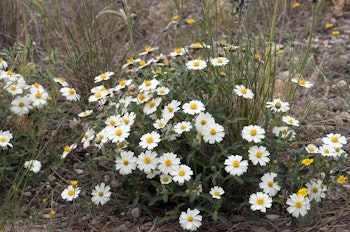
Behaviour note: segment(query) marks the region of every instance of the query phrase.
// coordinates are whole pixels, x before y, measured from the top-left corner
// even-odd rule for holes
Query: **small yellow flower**
[[[255,60],[258,61],[262,58],[261,57],[259,54],[255,54],[254,57]]]
[[[175,15],[172,17],[172,21],[174,21],[178,20],[179,16],[180,15]]]
[[[280,48],[277,52],[277,54],[283,54],[283,50],[281,49]]]
[[[339,35],[341,33],[339,31],[335,30],[333,32],[332,30],[332,35]]]
[[[295,2],[292,6],[292,8],[296,8],[300,6],[300,3],[299,2]]]
[[[51,210],[50,213],[51,217],[54,217],[56,215],[56,211],[55,210]]]
[[[302,165],[303,163],[306,167],[307,166],[313,163],[314,159],[312,158],[306,158],[302,160]]]
[[[331,23],[327,23],[325,26],[326,30],[327,29],[331,28],[335,25]]]
[[[346,182],[347,178],[346,176],[342,175],[340,175],[337,180],[337,183],[342,184],[344,184]]]
[[[191,18],[187,19],[186,18],[186,22],[187,24],[191,24],[195,23],[195,20]]]
[[[71,180],[70,183],[73,187],[77,186],[78,182],[78,180]]]
[[[306,188],[300,188],[297,193],[297,196],[302,197],[306,197],[308,194],[308,189]]]

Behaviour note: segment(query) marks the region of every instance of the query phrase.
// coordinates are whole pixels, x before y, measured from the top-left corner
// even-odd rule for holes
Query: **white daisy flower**
[[[124,114],[121,118],[121,123],[130,127],[134,124],[136,116],[137,115],[133,112],[128,112]]]
[[[119,170],[119,173],[122,175],[127,175],[131,173],[132,173],[132,171],[136,169],[137,163],[137,159],[134,155],[134,152],[130,151],[121,151],[120,156],[121,157],[117,157],[115,162],[116,164],[116,170]]]
[[[272,204],[272,200],[271,196],[270,196],[265,193],[261,192],[257,192],[250,195],[249,202],[251,205],[250,209],[251,208],[254,211],[258,210],[264,213],[265,213],[267,208],[271,208]]]
[[[139,53],[139,56],[142,56],[150,53],[154,51],[160,49],[158,47],[154,47],[148,46],[144,48],[144,52]]]
[[[162,96],[167,95],[169,92],[169,88],[162,86],[157,88],[156,87],[156,91],[157,95]]]
[[[220,142],[224,139],[223,138],[225,135],[224,127],[220,125],[217,123],[210,123],[205,126],[204,127],[201,131],[203,138],[204,141],[210,144],[214,144],[216,142]]]
[[[306,151],[311,154],[315,153],[319,153],[318,147],[313,144],[308,144],[305,148]]]
[[[28,160],[30,161],[25,161],[24,166],[26,168],[35,173],[37,173],[41,170],[41,166],[42,166],[40,161],[36,160]]]
[[[255,125],[250,125],[244,127],[241,133],[243,139],[244,139],[249,142],[259,143],[260,142],[265,138],[265,131],[262,127]]]
[[[108,72],[103,73],[99,75],[94,78],[94,83],[96,83],[110,79],[111,76],[114,75],[114,72],[112,72],[108,71]]]
[[[283,116],[282,119],[283,122],[287,124],[293,126],[297,126],[298,128],[299,124],[299,121],[293,117],[289,116]]]
[[[89,128],[84,134],[82,140],[81,138],[81,143],[83,143],[83,148],[86,148],[90,146],[90,141],[94,139],[95,131],[93,129]]]
[[[298,78],[292,78],[292,80],[291,81],[298,84],[299,86],[307,88],[311,88],[313,85],[312,83],[306,80],[302,77]]]
[[[259,163],[260,166],[266,166],[267,162],[268,164],[270,160],[269,156],[270,154],[266,147],[262,146],[257,147],[259,146],[253,145],[255,146],[250,147],[248,151],[249,159],[255,165],[257,165]]]
[[[126,79],[123,79],[119,80],[118,84],[114,89],[114,91],[118,91],[125,88],[125,87],[129,86],[132,82],[132,81],[131,79],[125,80]]]
[[[161,102],[161,98],[159,97],[157,97],[157,98],[149,100],[144,106],[143,111],[146,115],[148,115],[152,114],[157,111],[157,107],[159,106]]]
[[[145,134],[140,138],[140,142],[139,144],[142,148],[146,149],[151,150],[156,147],[157,147],[159,142],[161,141],[160,136],[160,134],[154,131],[153,131],[150,133]]]
[[[156,152],[147,150],[148,151],[143,152],[138,156],[137,163],[137,168],[140,170],[146,172],[144,173],[149,173],[152,171],[150,170],[155,170],[158,164],[157,152],[156,154]]]
[[[160,176],[160,180],[161,184],[166,184],[164,185],[169,184],[172,182],[172,177],[170,175],[166,174],[161,174]]]
[[[334,157],[336,156],[334,146],[328,144],[324,144],[319,147],[318,152],[319,153],[323,156]]]
[[[29,96],[23,96],[25,97],[20,96],[17,96],[13,101],[12,99],[10,110],[15,114],[19,116],[22,116],[29,113],[32,108],[33,108],[31,104],[32,102]]]
[[[65,145],[64,147],[64,151],[61,156],[61,159],[64,159],[71,151],[77,147],[77,145],[78,144],[74,143],[71,145]]]
[[[58,83],[62,86],[64,87],[68,87],[69,85],[66,81],[66,79],[62,77],[57,77],[59,78],[56,77],[52,80],[54,80],[54,82]]]
[[[216,58],[212,58],[210,61],[213,66],[223,66],[228,64],[229,63],[229,59],[225,57],[218,57]]]
[[[195,42],[197,43],[193,43],[189,46],[186,47],[191,48],[198,49],[201,48],[210,48],[211,46],[206,44],[203,42]]]
[[[193,100],[189,102],[184,104],[182,107],[183,111],[186,113],[191,115],[198,114],[204,111],[205,109],[205,108],[204,104],[200,101],[196,100]]]
[[[188,52],[186,48],[176,48],[173,50],[174,51],[168,54],[172,57],[181,56],[187,53]]]
[[[111,194],[110,190],[110,186],[109,185],[105,185],[103,182],[98,185],[96,185],[94,191],[93,189],[91,195],[92,195],[91,199],[92,201],[95,205],[99,205],[99,204],[103,205],[109,201],[110,199]]]
[[[196,60],[191,60],[186,63],[186,67],[191,70],[201,70],[207,67],[207,65],[206,61],[198,59],[194,59]]]
[[[290,139],[294,139],[296,134],[294,130],[293,130],[288,127],[284,126],[278,127],[277,126],[273,128],[272,131],[276,137],[280,137],[284,139],[287,138],[290,140]]]
[[[84,118],[90,116],[93,112],[93,110],[86,110],[82,112],[77,115],[81,118]]]
[[[310,208],[310,201],[308,197],[303,197],[299,196],[298,197],[296,193],[293,194],[288,197],[286,204],[290,206],[287,209],[288,212],[294,217],[305,216]]]
[[[242,160],[243,158],[242,156],[236,155],[232,155],[228,157],[227,158],[224,163],[226,165],[225,169],[226,173],[227,171],[230,175],[239,176],[246,172],[248,168],[248,161],[244,160]]]
[[[153,124],[154,128],[157,129],[161,129],[165,127],[168,122],[168,119],[162,118],[160,119],[156,119],[156,120]]]
[[[327,136],[322,138],[322,142],[325,144],[334,146],[335,147],[342,147],[342,146],[347,144],[347,139],[343,136],[340,134],[329,133],[329,134],[325,135]]]
[[[157,87],[159,83],[160,82],[156,79],[151,79],[153,80],[146,80],[138,87],[141,93],[142,92],[153,92]]]
[[[186,212],[181,212],[179,219],[179,222],[182,228],[186,230],[194,231],[198,229],[202,224],[202,217],[203,216],[199,215],[200,211],[196,209],[192,210],[189,207]]]
[[[10,141],[13,137],[12,133],[9,131],[4,131],[0,130],[0,147],[7,148],[7,146],[13,147],[13,146],[10,142]]]
[[[248,99],[252,99],[254,98],[254,94],[251,90],[246,88],[245,86],[241,85],[236,85],[234,91],[238,96],[242,96],[244,98]]]
[[[275,99],[271,102],[266,102],[266,108],[270,109],[274,112],[287,112],[290,108],[289,103],[287,102],[283,102],[281,99],[277,98],[279,99]]]
[[[164,107],[162,111],[162,118],[170,120],[171,119],[174,117],[174,113],[178,111],[179,109],[180,111],[180,108],[181,102],[176,100],[172,100],[168,105],[164,106]]]
[[[192,175],[193,175],[193,172],[189,166],[182,164],[180,165],[179,165],[177,169],[171,172],[170,175],[172,176],[172,180],[180,185],[183,185],[185,181],[189,181],[190,180]]]
[[[62,94],[66,99],[66,100],[71,101],[79,101],[80,99],[80,95],[76,93],[76,90],[74,88],[64,87],[60,89],[60,91]]]
[[[180,134],[184,133],[182,132],[187,132],[191,130],[192,128],[192,127],[191,123],[187,121],[182,121],[184,122],[180,122],[174,125],[174,129],[175,133]]]
[[[181,162],[180,161],[176,154],[170,152],[166,152],[168,153],[165,153],[159,158],[158,163],[158,169],[164,174],[169,174],[174,171],[177,170]]]
[[[8,66],[7,62],[2,58],[0,56],[0,70],[6,70]]]
[[[281,188],[278,183],[273,179],[277,177],[277,174],[272,172],[267,172],[269,173],[265,173],[261,178],[261,181],[263,181],[259,183],[259,187],[263,190],[263,192],[270,195],[271,196],[275,196]]]
[[[202,132],[202,131],[207,125],[211,124],[215,124],[215,121],[213,117],[210,113],[206,112],[207,113],[202,112],[200,113],[199,113],[195,119],[195,124],[196,130]]]
[[[110,127],[110,129],[108,131],[108,136],[109,140],[115,143],[121,142],[126,140],[130,134],[130,127],[126,125],[121,125],[114,127]]]
[[[313,179],[309,181],[305,186],[308,188],[309,196],[310,201],[315,200],[316,202],[320,202],[321,200],[321,198],[325,198],[326,197],[327,187],[323,185],[322,180],[317,179]]]
[[[218,186],[213,186],[215,187],[212,187],[209,193],[211,194],[212,198],[219,199],[221,199],[221,197],[225,192],[223,188]]]
[[[62,199],[69,201],[73,201],[72,200],[77,198],[78,197],[81,190],[80,191],[80,187],[74,187],[73,185],[69,185],[61,194]]]

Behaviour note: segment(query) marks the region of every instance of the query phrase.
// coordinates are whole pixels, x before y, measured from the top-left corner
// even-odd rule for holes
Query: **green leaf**
[[[212,217],[214,221],[217,221],[218,219],[218,213],[216,210],[214,213],[213,211]]]
[[[233,177],[239,184],[243,185],[244,184],[244,180],[238,176],[233,176]]]
[[[220,221],[227,227],[229,228],[232,227],[232,223],[228,220],[230,219],[228,219],[224,216],[221,215],[221,214],[217,214],[219,215],[217,216],[219,220]]]

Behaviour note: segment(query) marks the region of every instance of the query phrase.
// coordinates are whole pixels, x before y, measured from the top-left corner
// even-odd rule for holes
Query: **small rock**
[[[141,211],[139,207],[137,207],[131,210],[131,216],[134,218],[139,218],[141,214]]]
[[[280,216],[277,214],[270,214],[266,215],[266,218],[270,220],[275,220],[279,218]]]
[[[30,192],[24,192],[24,196],[29,197],[33,196],[32,195],[32,193]]]
[[[85,172],[81,169],[74,169],[74,172],[78,175],[82,174],[83,173]]]

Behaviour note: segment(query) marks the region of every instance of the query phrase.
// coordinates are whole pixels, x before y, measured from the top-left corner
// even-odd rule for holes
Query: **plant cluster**
[[[287,212],[296,218],[305,216],[312,207],[316,207],[327,195],[327,187],[342,186],[346,181],[343,160],[346,154],[342,148],[348,141],[342,134],[328,133],[322,138],[322,145],[307,144],[299,135],[301,123],[293,113],[292,108],[296,92],[305,88],[313,88],[313,84],[301,74],[303,70],[296,69],[287,81],[289,87],[287,96],[274,92],[275,71],[283,60],[284,51],[277,50],[273,41],[265,48],[263,56],[251,52],[258,50],[249,38],[242,38],[238,45],[229,43],[223,38],[195,41],[191,44],[175,47],[172,52],[162,53],[158,47],[146,46],[142,52],[127,59],[119,77],[115,71],[107,70],[96,74],[93,86],[88,95],[79,94],[67,79],[53,76],[47,88],[37,82],[35,70],[21,69],[17,74],[12,67],[22,66],[13,58],[17,51],[2,52],[4,59],[0,59],[0,82],[3,111],[0,135],[1,158],[0,181],[11,177],[6,177],[6,167],[29,177],[19,185],[20,179],[15,179],[16,188],[20,188],[30,181],[35,179],[43,166],[51,166],[49,162],[42,162],[45,146],[36,138],[47,126],[44,122],[57,113],[55,98],[65,98],[65,104],[74,108],[78,105],[83,109],[76,115],[71,112],[63,117],[62,121],[75,117],[81,131],[74,132],[80,135],[62,145],[63,149],[59,155],[52,158],[61,168],[65,167],[66,161],[78,148],[90,151],[85,162],[94,164],[103,161],[112,162],[115,170],[110,170],[110,176],[118,176],[124,188],[133,198],[132,205],[145,204],[152,206],[163,204],[176,204],[172,214],[163,217],[159,221],[178,219],[181,226],[187,230],[196,230],[201,226],[203,218],[211,218],[230,226],[229,216],[245,208],[264,213],[274,207]],[[106,205],[112,198],[114,189],[102,180],[98,183],[92,183],[94,189],[83,189],[75,179],[64,189],[56,190],[54,197],[73,202],[86,201],[90,195],[92,203]],[[30,154],[23,154],[24,145],[20,146],[22,136],[27,133],[31,135],[36,144]],[[15,165],[7,160],[16,153],[21,157]],[[211,6],[208,1],[202,1],[204,12]],[[106,12],[119,16],[125,10],[121,9],[117,12]],[[54,134],[50,138],[58,138],[61,134]],[[98,166],[94,166],[94,171],[98,173]]]

